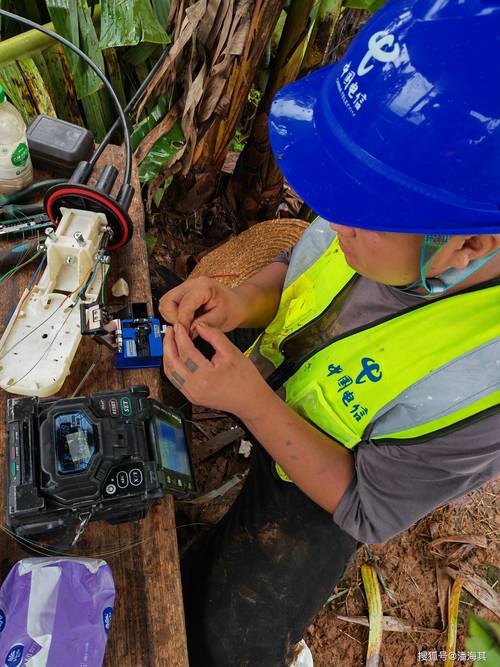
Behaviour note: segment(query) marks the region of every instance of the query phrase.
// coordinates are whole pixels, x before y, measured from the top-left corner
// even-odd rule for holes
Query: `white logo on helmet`
[[[350,114],[355,117],[365,104],[368,99],[368,93],[364,89],[361,78],[373,69],[376,61],[384,63],[394,62],[400,55],[401,50],[393,35],[386,31],[378,31],[371,36],[368,42],[368,50],[357,67],[351,68],[351,61],[345,63],[339,75],[336,79],[336,86],[343,103]]]
[[[393,62],[400,56],[400,47],[398,43],[394,43],[395,39],[394,35],[385,31],[378,31],[371,36],[368,42],[368,50],[359,64],[357,70],[358,76],[363,76],[373,69],[374,63],[370,62],[372,58],[380,62],[386,63]],[[385,50],[388,46],[389,50]]]

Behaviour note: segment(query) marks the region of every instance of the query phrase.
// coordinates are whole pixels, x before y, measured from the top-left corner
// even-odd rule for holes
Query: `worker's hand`
[[[226,332],[237,328],[244,318],[244,303],[241,297],[237,293],[213,279],[206,277],[190,279],[166,293],[159,302],[159,311],[166,321],[173,324],[179,323],[192,335],[196,333],[196,324],[202,322]]]
[[[200,322],[196,326],[196,332],[216,350],[210,361],[196,349],[185,328],[180,324],[168,328],[164,342],[164,369],[168,378],[184,395],[191,403],[202,406],[231,413],[241,418],[249,414],[257,412],[267,393],[272,391],[251,361],[219,330]]]

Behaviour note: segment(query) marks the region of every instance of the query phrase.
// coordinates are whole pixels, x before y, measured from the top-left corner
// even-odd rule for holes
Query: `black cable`
[[[125,113],[112,86],[106,77],[92,60],[81,50],[68,40],[54,32],[46,28],[35,22],[2,9],[0,9],[0,15],[25,25],[42,33],[59,42],[68,48],[80,57],[94,72],[101,80],[106,87],[117,110],[119,117],[119,122],[123,125],[126,160],[124,183],[130,184],[132,171],[132,153],[129,128]]]
[[[170,49],[170,44],[162,53],[152,69],[139,87],[134,95],[124,109],[124,113],[127,113],[132,110],[141,97],[144,91],[158,71]],[[97,149],[90,161],[91,168],[93,168],[107,145],[108,145],[117,129],[120,124],[120,120],[117,119],[104,138]]]

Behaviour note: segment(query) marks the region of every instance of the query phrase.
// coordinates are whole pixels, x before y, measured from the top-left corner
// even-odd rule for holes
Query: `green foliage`
[[[126,104],[159,56],[163,47],[171,40],[164,30],[170,8],[170,0],[101,0],[100,4],[95,0],[0,0],[0,6],[38,22],[53,22],[55,31],[82,49],[109,78],[122,105]],[[52,107],[60,118],[86,125],[99,142],[117,116],[100,80],[85,63],[68,49],[64,49],[64,58],[60,49],[34,31],[27,31],[21,38],[22,26],[9,20],[2,28],[0,79],[5,83],[6,90],[27,121]],[[28,89],[23,77],[27,83],[38,81],[43,90]],[[5,38],[19,34],[18,41],[7,42]],[[126,49],[119,49],[120,45],[126,45]],[[163,116],[166,112],[166,106],[162,111]]]
[[[346,0],[343,5],[348,8],[367,10],[373,13],[382,7],[388,0]]]
[[[94,16],[86,0],[45,0],[56,31],[84,51],[92,60],[102,72],[106,72],[103,53],[100,47],[94,20],[97,16],[94,9]],[[70,67],[77,96],[81,103],[84,112],[87,125],[93,132],[98,142],[102,139],[115,116],[115,112],[101,81],[88,65],[69,49],[64,49],[66,57]]]
[[[104,61],[93,22],[90,9],[86,0],[47,0],[47,6],[56,31],[88,54],[101,71],[104,71]],[[88,66],[78,56],[68,49],[65,50],[66,57],[70,65],[74,79],[74,83],[79,99],[86,97],[98,91],[102,85],[101,81]]]
[[[468,636],[465,643],[468,650],[476,652],[485,652],[486,660],[481,660],[481,664],[485,667],[500,667],[500,625],[496,623],[490,622],[476,615],[470,615],[468,625]]]
[[[231,143],[230,148],[231,151],[242,152],[245,146],[245,142],[243,138],[241,130],[237,129],[234,137]]]
[[[160,96],[156,105],[146,117],[136,125],[131,136],[132,149],[135,151],[146,136],[160,121],[165,115],[169,107],[169,98],[166,92]]]
[[[159,172],[162,166],[174,156],[184,144],[184,136],[180,126],[180,122],[176,121],[171,130],[162,136],[154,145],[146,157],[141,163],[139,167],[139,178],[142,183],[149,183]]]
[[[146,157],[141,163],[139,167],[139,176],[141,183],[149,183],[159,172],[161,167],[172,158],[175,154],[184,144],[184,137],[179,120],[173,126],[170,131],[163,135],[153,146]],[[137,124],[131,136],[131,141],[134,151],[151,130],[154,129],[167,113],[169,107],[170,97],[168,93],[164,93],[159,99],[157,104],[148,115],[141,122]]]
[[[258,89],[253,86],[252,87],[248,96],[248,101],[256,107],[258,107],[259,104],[262,97],[262,92]]]
[[[162,27],[166,30],[167,21],[171,6],[171,0],[151,0],[152,5],[158,19]]]
[[[48,73],[42,75],[59,118],[76,124],[83,125],[83,120],[70,75],[68,64],[59,45],[54,45],[42,52],[35,59],[38,63],[42,60],[46,65],[38,68]]]
[[[149,43],[142,43],[124,50],[122,54],[122,60],[129,65],[136,67],[142,64],[152,57],[155,58],[161,54],[158,45]],[[124,72],[125,75],[128,72]]]
[[[0,8],[25,16],[35,21],[44,23],[48,20],[48,15],[44,0],[0,0]],[[2,35],[2,39],[6,39],[19,32],[19,25],[7,19],[4,26],[4,20],[2,16],[0,23]]]
[[[147,251],[148,256],[151,256],[156,245],[157,241],[157,237],[153,234],[149,232],[146,232],[145,236]]]
[[[149,72],[171,37],[165,32],[173,0],[0,0],[0,6],[40,22],[53,21],[55,30],[84,50],[108,77],[123,106],[130,99]],[[0,81],[27,119],[43,111],[88,126],[99,142],[116,117],[116,113],[101,82],[86,64],[70,51],[63,53],[45,38],[41,42],[28,32],[12,44],[0,44]],[[289,82],[281,73],[290,70],[289,78],[294,77],[322,11],[331,6],[336,8],[343,0],[287,0],[271,36],[273,25],[266,23],[269,29],[260,43],[261,49],[268,42],[258,72],[248,69],[244,91],[254,81],[247,98],[244,93],[230,109],[234,121],[215,153],[222,162],[227,149],[241,152],[251,139],[251,126],[256,112],[271,95],[264,92],[279,50],[280,63],[268,88]],[[145,116],[138,122],[132,117],[133,130],[132,143],[135,150],[160,123],[164,123],[155,135],[168,129],[156,142],[139,166],[140,183],[149,184],[155,179],[154,202],[159,203],[170,183],[171,177],[162,182],[156,177],[186,143],[179,120],[172,126],[164,120],[172,104],[180,99],[188,67],[197,49],[214,48],[214,52],[233,54],[227,40],[229,33],[225,18],[223,26],[208,12],[185,45],[185,56],[177,61],[177,78],[173,88],[156,99],[153,94],[144,110]],[[203,116],[199,128],[195,126],[199,118],[195,112],[193,123],[197,139],[202,141],[207,128],[217,130],[217,115],[207,123]],[[386,0],[346,0],[342,5],[375,11]],[[24,30],[18,25],[10,21],[1,25],[3,40]],[[175,4],[176,22],[182,21],[185,10],[195,2]],[[206,76],[205,89],[198,99],[205,101],[212,91],[213,78]],[[219,116],[224,127],[225,105],[233,93],[227,89]],[[203,155],[206,160],[206,152],[192,153],[191,128],[188,128],[189,146],[184,156]],[[277,6],[272,9],[274,25],[281,8]],[[239,117],[242,124],[228,145]],[[211,26],[222,32],[211,36]],[[295,14],[301,19],[294,26],[292,20]],[[176,77],[175,68],[169,75]]]
[[[114,0],[101,0],[101,8],[102,14],[100,47],[105,48],[136,45],[141,42],[165,44],[169,42],[169,38],[154,11],[149,0],[123,0],[119,3]]]

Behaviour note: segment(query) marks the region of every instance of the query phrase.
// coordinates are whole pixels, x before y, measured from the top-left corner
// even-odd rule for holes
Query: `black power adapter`
[[[94,153],[94,138],[92,133],[87,129],[71,123],[45,115],[39,115],[31,124],[27,132],[27,139],[32,161],[34,166],[59,176],[70,177],[81,161],[88,161]]]

